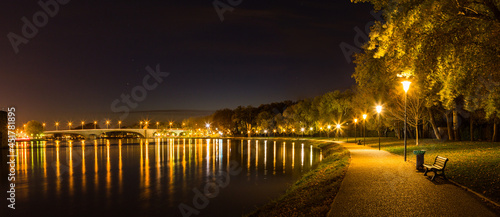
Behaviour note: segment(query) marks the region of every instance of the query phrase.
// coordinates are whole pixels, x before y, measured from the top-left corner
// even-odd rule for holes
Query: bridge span
[[[93,137],[98,137],[102,135],[102,134],[118,132],[125,133],[132,133],[137,134],[145,138],[150,138],[154,137],[157,132],[162,131],[164,130],[160,129],[139,129],[123,128],[121,129],[83,129],[67,130],[45,131],[44,132],[45,135],[63,134],[67,134],[80,135],[86,138],[87,139]],[[169,133],[174,133],[177,135],[187,132],[187,130],[181,129],[167,129],[166,131]]]

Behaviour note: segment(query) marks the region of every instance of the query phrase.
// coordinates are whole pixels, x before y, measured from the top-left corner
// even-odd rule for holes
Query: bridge
[[[123,129],[86,129],[64,130],[48,131],[44,131],[45,136],[46,135],[63,134],[67,134],[80,135],[86,138],[86,139],[94,137],[98,137],[103,134],[110,133],[133,133],[141,136],[145,138],[151,138],[155,136],[155,135],[158,131],[162,131],[162,129],[132,129],[127,128]],[[187,132],[187,130],[181,129],[167,129],[166,131],[169,133],[175,133],[175,135],[179,135],[183,133]]]

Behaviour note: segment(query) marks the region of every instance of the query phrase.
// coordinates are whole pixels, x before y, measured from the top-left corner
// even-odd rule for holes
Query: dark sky
[[[225,12],[222,23],[211,1],[158,1],[149,0],[127,1],[106,1],[72,0],[65,5],[60,5],[57,13],[38,29],[38,33],[25,44],[20,44],[16,55],[7,35],[11,32],[22,37],[23,16],[31,20],[43,8],[35,1],[6,0],[0,2],[0,107],[17,106],[18,123],[34,119],[50,123],[56,121],[89,119],[102,116],[116,116],[110,104],[122,94],[130,94],[133,88],[139,85],[148,74],[144,67],[159,65],[161,70],[171,73],[154,89],[147,92],[147,96],[132,111],[184,109],[199,110],[212,110],[248,105],[257,106],[261,104],[286,100],[295,100],[319,95],[331,90],[348,88],[356,82],[350,77],[355,66],[346,60],[338,44],[345,42],[352,45],[356,34],[354,26],[363,29],[368,22],[374,20],[370,13],[372,7],[367,4],[354,4],[347,0],[279,1],[266,1],[244,0],[231,11]]]

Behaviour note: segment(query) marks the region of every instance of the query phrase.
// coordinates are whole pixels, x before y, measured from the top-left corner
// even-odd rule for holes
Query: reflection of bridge
[[[137,134],[143,137],[148,138],[154,137],[156,132],[161,131],[163,130],[161,129],[130,129],[124,128],[126,129],[93,129],[71,130],[66,130],[48,131],[44,131],[44,135],[51,134],[69,134],[80,135],[86,138],[98,137],[106,133],[132,133]],[[187,131],[183,129],[167,129],[166,132],[170,134],[175,133],[175,135],[179,135]]]

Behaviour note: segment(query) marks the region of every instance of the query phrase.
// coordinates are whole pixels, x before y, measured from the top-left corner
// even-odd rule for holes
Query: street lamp
[[[358,119],[356,118],[354,119],[355,127],[355,142],[356,144],[357,136],[357,131],[356,127]]]
[[[56,132],[58,130],[59,122],[57,122],[55,124],[56,128]]]
[[[380,149],[380,114],[382,110],[382,106],[378,105],[377,107],[376,105],[376,110],[378,114],[378,123],[379,121],[378,125],[378,127],[377,131],[378,129],[379,144],[379,151]]]
[[[109,129],[109,127],[110,121],[108,120],[106,121],[107,129]]]
[[[363,144],[365,147],[366,143],[366,122],[367,114],[364,114],[362,115],[364,120],[364,124],[363,131],[364,129],[363,136],[363,140],[364,140]]]
[[[97,121],[94,121],[94,129],[96,129]]]
[[[143,123],[144,122],[140,121],[140,127],[138,128],[142,129],[142,125]]]
[[[157,127],[157,131],[159,127],[159,122],[156,122]]]
[[[43,128],[42,129],[43,132],[45,129],[46,123],[42,123]]]
[[[407,127],[407,93],[409,89],[411,82],[409,81],[404,81],[400,83],[404,84],[403,85],[403,88],[405,92],[405,108],[404,131],[404,161],[406,161],[407,143],[407,133],[406,135]]]
[[[302,138],[304,135],[305,128],[301,128],[302,134]]]
[[[330,125],[327,126],[328,130],[328,137],[329,139],[329,134],[331,127]]]
[[[84,129],[84,123],[86,122],[82,121],[81,120],[82,130]]]
[[[68,122],[68,130],[71,130],[72,123],[70,122]]]
[[[173,122],[169,122],[170,130],[173,124]]]
[[[121,125],[122,121],[118,121],[119,127],[119,129],[121,129]]]

